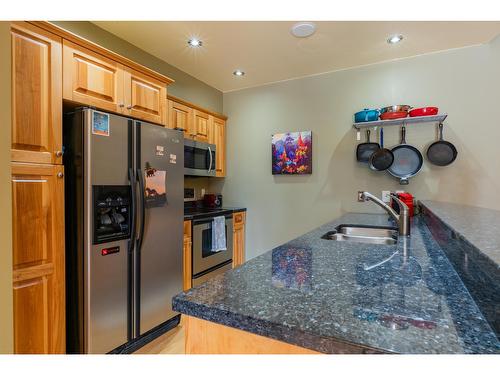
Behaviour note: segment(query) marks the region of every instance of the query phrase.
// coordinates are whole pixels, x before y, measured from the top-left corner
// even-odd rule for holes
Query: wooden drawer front
[[[236,212],[238,213],[234,213],[233,216],[234,224],[244,224],[245,222],[245,216],[244,212]]]
[[[65,99],[97,107],[98,108],[115,112],[121,112],[123,104],[123,69],[121,65],[113,61],[85,49],[65,40],[63,47],[63,95]]]
[[[126,113],[130,115],[150,122],[154,122],[160,124],[166,124],[166,86],[160,82],[127,68],[126,68],[124,88],[125,86],[125,92]]]
[[[62,163],[62,154],[55,154],[62,149],[62,106],[62,58],[61,39],[42,30],[25,23],[13,23],[11,29],[12,71],[12,160],[24,162],[53,163]]]
[[[169,100],[169,106],[168,110],[169,114],[168,127],[174,129],[186,131],[191,128],[190,124],[192,113],[192,109],[184,105],[171,100]]]
[[[65,320],[64,247],[64,198],[63,167],[58,165],[12,163],[13,238],[14,335],[15,353],[65,353]]]

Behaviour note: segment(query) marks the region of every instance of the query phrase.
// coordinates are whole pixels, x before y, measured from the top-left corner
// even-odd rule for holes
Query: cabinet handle
[[[55,152],[56,156],[56,157],[60,157],[63,156],[63,152],[60,150],[59,150]]]
[[[131,108],[132,110],[132,105],[128,105],[126,108],[130,110]]]
[[[119,103],[119,107],[122,108],[124,107],[124,104],[123,103]]]
[[[58,178],[63,178],[64,176],[64,174],[62,172],[58,172],[57,175]]]

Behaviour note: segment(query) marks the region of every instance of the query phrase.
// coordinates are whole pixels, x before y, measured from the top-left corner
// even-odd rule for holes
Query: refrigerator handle
[[[131,213],[130,211],[131,223],[130,233],[129,250],[129,254],[133,252],[136,236],[136,177],[132,168],[129,168],[128,175],[130,183],[131,189],[131,203],[130,207]]]
[[[144,196],[145,192],[144,187],[144,177],[140,169],[137,169],[136,174],[137,179],[139,183],[139,202],[140,207],[139,208],[140,212],[139,214],[141,219],[139,229],[139,234],[137,237],[137,251],[140,252],[142,245],[144,233],[145,219],[145,201]]]

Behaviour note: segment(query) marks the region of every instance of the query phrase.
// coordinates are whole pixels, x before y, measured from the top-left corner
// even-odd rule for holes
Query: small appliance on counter
[[[400,193],[396,193],[397,197],[404,203],[408,206],[409,210],[409,213],[410,217],[414,216],[414,199],[413,195],[407,192],[398,192]],[[391,200],[391,206],[399,215],[399,207],[397,203],[392,199]]]
[[[222,206],[222,195],[220,194],[205,194],[203,199],[204,205],[205,207],[210,208],[221,208]]]
[[[195,188],[184,188],[184,202],[191,202],[196,201],[196,193]]]

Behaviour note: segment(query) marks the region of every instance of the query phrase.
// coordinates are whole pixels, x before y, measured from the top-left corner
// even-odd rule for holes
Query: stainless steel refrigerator
[[[66,215],[67,331],[67,348],[69,353],[104,353],[122,351],[147,337],[178,323],[178,316],[171,308],[171,298],[182,290],[183,198],[183,133],[163,127],[91,109],[81,109],[64,116],[64,148]]]

